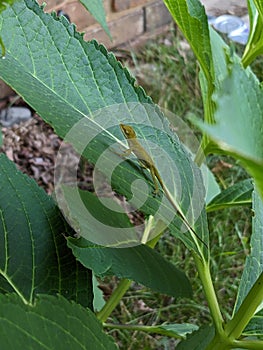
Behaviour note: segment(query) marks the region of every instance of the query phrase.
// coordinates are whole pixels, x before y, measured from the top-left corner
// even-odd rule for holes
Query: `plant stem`
[[[212,281],[212,280],[209,267],[209,263],[204,260],[201,260],[199,256],[195,253],[193,254],[196,265],[204,290],[207,300],[211,314],[214,323],[216,334],[222,335],[224,333],[223,326],[223,318],[221,313],[216,295]]]
[[[219,335],[215,335],[215,336],[211,343],[207,346],[205,350],[228,350],[232,349],[232,348],[227,339]]]
[[[259,340],[236,340],[232,341],[228,339],[226,335],[223,336],[225,337],[219,337],[221,336],[217,335],[208,346],[205,350],[222,350],[241,349],[259,350],[263,349],[263,342]]]
[[[257,45],[253,47],[248,43],[242,57],[242,63],[244,68],[248,68],[246,67],[252,63],[258,55],[262,54],[262,47]]]
[[[133,325],[127,324],[129,325],[121,324],[116,324],[104,323],[104,327],[110,328],[113,329],[123,329],[131,331],[141,331],[149,333],[158,334],[178,339],[182,339],[186,338],[177,334],[173,331],[167,330],[163,328],[156,326],[147,326],[137,325]]]
[[[225,331],[228,337],[232,339],[238,339],[246,326],[255,313],[258,306],[262,303],[263,299],[263,273],[261,273],[257,280],[242,303],[240,307],[232,319],[226,324]]]
[[[121,299],[126,292],[129,288],[132,282],[133,281],[126,279],[122,279],[119,284],[113,292],[109,299],[101,310],[97,313],[97,317],[101,322],[105,322],[109,316],[119,303]]]
[[[217,331],[215,336],[213,340],[209,345],[206,350],[225,350],[235,348],[240,348],[258,350],[263,348],[263,342],[258,340],[237,340],[240,336],[248,323],[255,313],[258,306],[262,303],[263,297],[263,272],[259,277],[239,308],[233,319],[228,322],[225,326],[225,330],[222,329],[221,333]]]
[[[237,348],[244,349],[258,350],[262,350],[263,348],[263,341],[257,340],[244,340],[240,341],[234,341],[233,345]]]

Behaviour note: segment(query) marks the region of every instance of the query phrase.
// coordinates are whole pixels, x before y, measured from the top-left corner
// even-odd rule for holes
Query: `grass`
[[[198,65],[194,56],[180,34],[172,27],[170,32],[150,42],[142,49],[131,55],[132,59],[125,62],[136,76],[139,84],[143,86],[154,102],[167,109],[186,121],[188,113],[193,113],[202,119],[202,101],[198,79]],[[146,288],[134,284],[124,297],[119,306],[112,315],[110,322],[120,324],[133,324],[154,325],[164,323],[181,323],[186,322],[201,325],[211,321],[209,312],[199,279],[191,255],[181,242],[166,233],[158,243],[156,248],[167,259],[186,272],[192,283],[194,294],[193,300],[179,300],[152,292]],[[238,207],[230,210],[228,209],[210,213],[208,217],[210,230],[211,260],[211,269],[215,287],[224,318],[228,320],[231,316],[246,255],[248,251],[248,241],[251,230],[251,209],[247,207]],[[177,341],[141,332],[124,329],[120,330],[109,330],[109,334],[113,335],[121,349],[174,349]],[[213,171],[222,189],[248,177],[246,173],[231,157],[212,155],[207,160],[208,165]],[[257,60],[254,69],[259,69],[260,64]]]
[[[147,94],[151,96],[154,102],[173,113],[184,118],[190,112],[198,116],[202,116],[202,102],[199,85],[198,76],[198,65],[188,45],[181,35],[172,27],[165,37],[160,37],[153,41],[149,41],[146,46],[133,56],[133,60],[134,66],[132,70],[136,76],[138,83],[144,87]]]

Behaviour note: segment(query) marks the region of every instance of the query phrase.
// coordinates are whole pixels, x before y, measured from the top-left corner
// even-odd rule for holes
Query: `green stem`
[[[209,307],[214,324],[215,328],[216,334],[223,335],[224,332],[223,327],[223,318],[221,313],[216,295],[212,281],[212,280],[209,267],[209,263],[204,260],[201,260],[199,256],[195,253],[193,254],[196,265],[203,287]]]
[[[263,349],[263,342],[259,340],[237,340],[231,341],[229,338],[228,339],[226,333],[223,337],[218,335],[214,337],[214,338],[211,343],[210,343],[206,349],[207,350],[229,350],[238,348],[239,349],[259,350]]]
[[[205,350],[229,350],[233,348],[228,340],[228,339],[221,335],[215,335],[215,336],[211,343],[207,346]]]
[[[244,349],[258,350],[262,350],[263,348],[263,341],[257,340],[245,340],[241,341],[234,341],[233,345],[237,348]]]
[[[262,54],[262,49],[261,47],[256,50],[253,50],[255,49],[245,52],[242,58],[242,63],[244,68],[247,68],[248,64],[249,66],[251,62],[253,62],[258,55]]]
[[[255,313],[258,306],[262,303],[263,297],[263,272],[259,277],[254,285],[244,300],[234,317],[225,326],[225,330],[219,333],[216,326],[216,334],[213,340],[205,350],[226,350],[236,348],[250,349],[257,350],[263,348],[263,342],[258,340],[237,340],[241,335],[244,329],[248,323]]]
[[[126,279],[122,279],[119,284],[113,292],[111,296],[102,309],[97,313],[97,317],[101,322],[105,322],[112,312],[116,307],[119,303],[121,299],[126,292],[129,288],[132,282],[133,281]]]
[[[226,324],[225,331],[227,335],[230,339],[238,339],[242,333],[246,326],[250,320],[254,315],[258,307],[263,301],[263,273],[261,273],[257,280],[242,303],[240,307],[232,319]]]
[[[184,339],[184,337],[179,335],[172,331],[167,330],[160,327],[154,326],[131,325],[112,324],[108,323],[104,323],[103,326],[108,328],[115,329],[123,329],[131,331],[141,331],[149,333],[158,334],[178,339]]]

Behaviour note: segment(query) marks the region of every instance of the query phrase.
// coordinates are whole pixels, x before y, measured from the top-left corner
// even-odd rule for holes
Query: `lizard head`
[[[122,124],[120,124],[121,131],[122,131],[125,137],[129,139],[134,138],[136,138],[136,134],[134,130],[131,126]]]

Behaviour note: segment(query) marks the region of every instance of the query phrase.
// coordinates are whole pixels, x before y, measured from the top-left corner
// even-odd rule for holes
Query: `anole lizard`
[[[127,140],[130,149],[125,150],[122,155],[129,155],[134,152],[139,161],[145,168],[149,169],[153,180],[155,189],[153,193],[156,195],[159,190],[158,181],[165,194],[169,201],[175,209],[188,229],[190,231],[207,247],[206,243],[199,237],[195,231],[190,225],[187,220],[185,216],[178,205],[176,204],[171,195],[165,186],[151,156],[147,152],[140,143],[132,126],[120,124],[120,128],[122,132]]]
[[[135,133],[134,129],[130,126],[122,124],[120,124],[121,131],[122,131],[124,135],[127,140],[129,147],[130,148],[123,152],[124,155],[129,155],[133,152],[136,156],[142,165],[144,167],[150,170],[151,175],[153,180],[155,189],[154,192],[155,196],[157,194],[159,190],[158,181],[164,190],[164,186],[162,180],[158,171],[155,166],[153,161],[151,157],[147,152],[142,146],[138,140]]]

